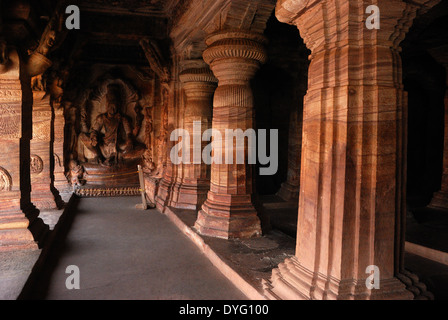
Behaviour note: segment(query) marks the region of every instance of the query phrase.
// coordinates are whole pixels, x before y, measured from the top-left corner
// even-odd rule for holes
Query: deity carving
[[[31,155],[30,164],[31,173],[36,174],[38,174],[42,172],[43,170],[43,160],[37,155]]]
[[[119,156],[129,153],[133,150],[133,133],[131,124],[127,117],[122,115],[120,111],[122,103],[118,88],[114,85],[109,85],[107,89],[106,98],[106,112],[97,116],[92,127],[89,136],[85,133],[81,133],[80,140],[87,149],[92,153],[94,162],[101,161],[102,165],[110,166],[118,163]],[[120,134],[119,129],[123,130],[124,136]]]
[[[72,186],[75,187],[83,185],[86,182],[83,180],[84,176],[84,168],[75,160],[71,160],[69,164],[69,171],[67,175],[67,177],[69,180]]]

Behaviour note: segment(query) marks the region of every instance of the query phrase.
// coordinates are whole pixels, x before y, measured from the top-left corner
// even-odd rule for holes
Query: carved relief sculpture
[[[0,192],[3,191],[10,191],[12,186],[12,180],[10,175],[6,169],[0,167]]]
[[[68,107],[69,129],[72,135],[70,144],[73,148],[69,159],[78,161],[85,171],[84,179],[87,185],[105,185],[132,186],[138,184],[138,176],[136,172],[137,165],[148,161],[147,141],[139,141],[144,119],[143,108],[140,103],[140,95],[131,84],[121,79],[115,79],[111,76],[107,75],[98,81],[92,88],[81,94],[74,106]],[[75,129],[79,127],[79,134]]]

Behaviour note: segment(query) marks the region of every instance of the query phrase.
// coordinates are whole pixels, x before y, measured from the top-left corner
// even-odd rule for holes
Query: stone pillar
[[[302,136],[301,115],[299,118],[299,111],[301,114],[303,110],[295,109],[291,114],[289,131],[288,154],[288,163],[287,180],[282,184],[280,189],[277,193],[278,196],[284,200],[290,202],[297,202],[299,197],[300,173],[301,154]]]
[[[32,234],[29,229],[30,225],[37,216],[36,212],[31,213],[28,218],[24,213],[29,213],[30,206],[22,197],[22,189],[26,189],[24,185],[27,181],[21,177],[30,169],[24,167],[29,165],[29,158],[25,163],[21,163],[22,157],[29,157],[29,148],[26,152],[27,143],[22,143],[22,140],[30,137],[23,137],[22,130],[23,115],[22,112],[23,103],[22,99],[23,93],[20,78],[20,64],[18,54],[12,48],[8,48],[9,53],[8,60],[5,65],[0,65],[0,144],[2,151],[0,154],[0,251],[11,249],[31,248],[36,249],[37,245]]]
[[[162,91],[164,92],[162,102],[162,112],[161,127],[156,147],[158,148],[157,157],[158,157],[155,178],[159,179],[157,193],[155,200],[157,209],[164,213],[165,208],[170,205],[172,197],[172,191],[176,176],[176,167],[172,164],[168,155],[169,151],[172,146],[169,142],[171,132],[169,122],[169,105],[174,102],[170,101],[176,95],[172,94],[170,95],[167,88],[163,88]]]
[[[444,134],[444,139],[443,162],[443,170],[442,174],[441,187],[440,191],[436,192],[433,197],[429,206],[435,208],[443,209],[448,210],[448,63],[444,64],[446,72],[446,91],[444,100],[445,110],[444,125],[445,123]]]
[[[65,120],[64,109],[59,102],[52,102],[52,109],[54,117],[54,132],[53,145],[52,149],[54,160],[54,186],[57,191],[62,198],[63,201],[68,202],[69,198],[71,194],[71,188],[66,177],[65,172],[65,156],[64,152],[65,134]]]
[[[198,67],[188,68],[180,73],[180,79],[182,83],[186,98],[185,105],[183,129],[187,131],[190,135],[190,156],[189,163],[182,165],[182,174],[181,184],[178,191],[178,195],[173,198],[176,199],[172,206],[179,208],[199,210],[206,199],[210,186],[210,168],[202,159],[202,151],[208,143],[201,140],[205,130],[211,129],[213,96],[216,86],[217,81],[206,64],[202,68]],[[200,159],[194,159],[194,139],[198,140],[196,143],[200,150],[197,150]],[[197,137],[194,137],[194,122],[201,127],[197,131]]]
[[[311,53],[310,59],[308,92],[304,102],[303,140],[296,251],[295,256],[286,260],[273,270],[271,280],[264,282],[265,296],[275,299],[413,299],[413,295],[401,280],[402,262],[405,207],[405,112],[406,96],[402,85],[399,46],[419,7],[398,0],[374,2],[381,9],[381,27],[371,30],[366,27],[366,15],[367,2],[354,0],[325,0],[309,2],[287,0],[278,2],[276,14],[280,21],[296,24]],[[369,289],[365,282],[372,273],[366,269],[376,265],[379,289]]]
[[[254,112],[253,97],[250,82],[261,64],[265,62],[267,58],[264,45],[265,39],[262,35],[243,31],[223,31],[210,35],[206,40],[207,48],[203,54],[204,59],[210,66],[214,74],[219,81],[214,98],[212,128],[222,135],[221,146],[216,144],[213,149],[214,157],[221,157],[222,165],[213,161],[211,165],[211,183],[207,198],[199,212],[195,227],[202,235],[224,238],[246,238],[261,235],[260,221],[252,203],[253,183],[252,169],[253,165],[248,164],[249,145],[245,143],[243,150],[237,150],[235,141],[230,142],[233,146],[233,154],[229,154],[232,164],[225,158],[226,150],[229,150],[225,136],[226,129],[234,130],[239,129],[244,132],[248,129],[254,129]],[[242,153],[244,157],[244,164],[236,164],[237,153]]]
[[[51,177],[52,173],[51,168],[51,157],[53,156],[51,150],[52,141],[53,115],[50,104],[50,97],[45,95],[45,91],[33,91],[33,134],[31,142],[31,201],[40,211],[53,210],[59,209],[55,200],[55,196],[51,189],[52,180]]]

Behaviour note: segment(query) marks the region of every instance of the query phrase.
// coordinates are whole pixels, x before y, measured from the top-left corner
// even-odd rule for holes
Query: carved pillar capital
[[[261,64],[265,63],[267,59],[267,55],[265,47],[266,39],[263,35],[239,30],[232,31],[222,31],[209,35],[206,40],[207,48],[203,54],[204,61],[209,64],[215,76],[219,79],[220,83],[227,82],[250,81],[258,70]]]
[[[297,26],[303,39],[307,46],[311,50],[313,55],[321,51],[348,45],[367,44],[381,45],[397,49],[411,26],[415,17],[425,12],[440,1],[434,0],[409,1],[403,0],[379,0],[374,3],[370,1],[360,1],[356,0],[342,1],[316,0],[279,0],[276,7],[276,16],[279,21]],[[380,29],[367,29],[366,24],[366,18],[370,15],[365,11],[372,3],[380,9]]]
[[[218,80],[216,79],[211,70],[207,66],[202,68],[190,68],[183,71],[179,74],[179,78],[183,85],[183,88],[187,96],[192,98],[198,95],[205,95],[205,96],[213,94],[214,91],[217,85]]]

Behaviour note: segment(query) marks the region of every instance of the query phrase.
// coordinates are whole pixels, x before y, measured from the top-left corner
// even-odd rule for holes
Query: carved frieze
[[[20,110],[16,107],[12,105],[8,104],[0,104],[0,139],[6,140],[13,139],[17,139],[21,137],[21,115]]]
[[[0,103],[11,102],[20,102],[22,98],[22,94],[21,87],[19,82],[15,80],[8,80],[0,79]]]

